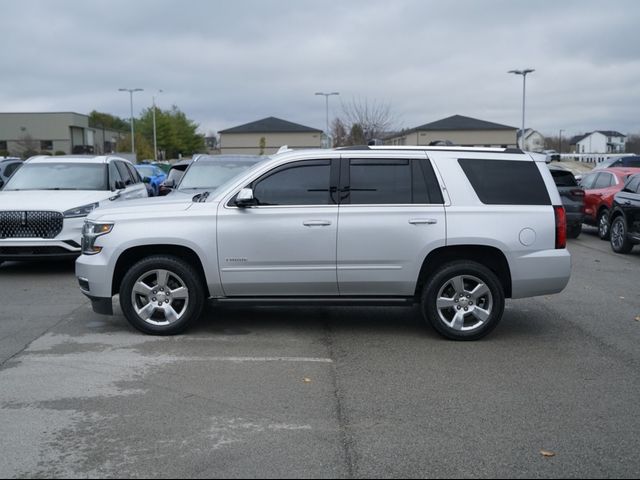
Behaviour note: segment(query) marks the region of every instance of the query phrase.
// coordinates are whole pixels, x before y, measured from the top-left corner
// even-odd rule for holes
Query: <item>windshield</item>
[[[142,175],[148,177],[152,177],[158,175],[158,173],[154,167],[150,166],[143,166],[138,165],[136,168],[141,174]]]
[[[61,163],[42,163],[24,164],[9,180],[3,191],[34,190],[76,190],[99,191],[108,190],[107,173],[107,165],[102,164]]]
[[[248,169],[260,161],[260,158],[256,158],[255,161],[251,160],[235,161],[213,161],[199,162],[192,164],[185,174],[179,186],[179,190],[192,190],[199,189],[214,190],[227,181]]]

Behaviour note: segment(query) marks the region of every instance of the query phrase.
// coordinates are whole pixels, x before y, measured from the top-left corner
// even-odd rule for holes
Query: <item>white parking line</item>
[[[223,362],[242,363],[249,362],[287,362],[310,363],[333,363],[333,360],[326,358],[293,357],[200,357],[196,359],[192,358],[188,358],[188,360]]]

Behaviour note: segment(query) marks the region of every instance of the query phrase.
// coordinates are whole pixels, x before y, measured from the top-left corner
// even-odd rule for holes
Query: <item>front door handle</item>
[[[416,219],[411,219],[410,218],[409,223],[415,225],[434,225],[438,223],[437,219],[430,219],[418,218]]]
[[[329,226],[331,225],[331,221],[325,220],[308,220],[310,221],[305,221],[304,220],[303,225],[307,227],[320,227]]]

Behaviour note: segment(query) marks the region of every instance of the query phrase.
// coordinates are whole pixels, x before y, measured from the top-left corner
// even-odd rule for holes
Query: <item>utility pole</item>
[[[154,159],[157,163],[158,159],[157,134],[156,123],[156,107],[155,96],[152,96],[153,110],[152,116],[153,120],[153,130],[154,152]],[[158,90],[158,94],[163,93],[163,90]]]
[[[522,112],[522,119],[521,142],[520,148],[524,150],[525,130],[525,112],[526,90],[526,75],[535,71],[534,69],[524,69],[522,70],[512,70],[508,72],[514,74],[523,76],[523,89]]]
[[[119,91],[124,92],[129,92],[130,96],[130,108],[131,136],[131,147],[132,145],[131,153],[135,155],[135,134],[134,125],[133,102],[133,93],[143,91],[143,89],[139,88],[132,89],[120,88]]]

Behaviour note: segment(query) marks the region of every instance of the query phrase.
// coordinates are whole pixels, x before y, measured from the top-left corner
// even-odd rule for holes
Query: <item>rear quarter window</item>
[[[458,159],[459,163],[479,198],[482,203],[490,205],[551,205],[551,201],[544,181],[535,163],[527,161],[494,160],[472,159]]]
[[[554,170],[550,170],[555,182],[556,186],[561,187],[570,187],[577,186],[577,182],[574,176],[571,172],[566,171]]]

